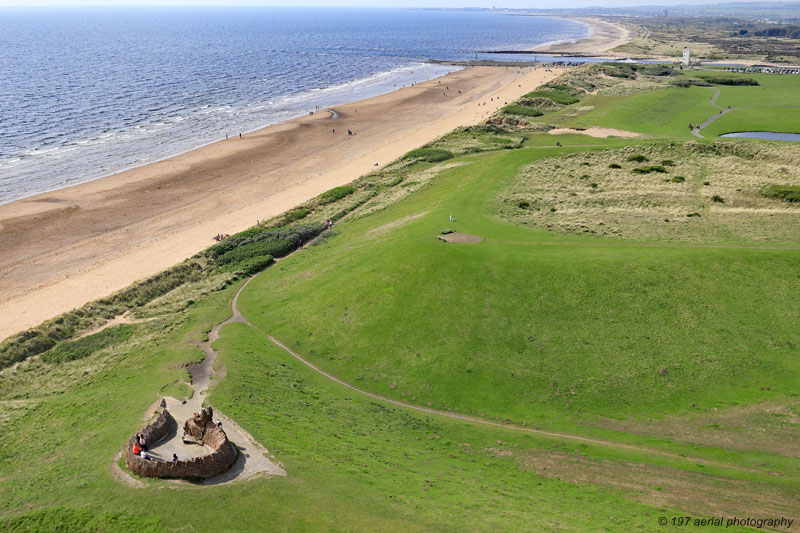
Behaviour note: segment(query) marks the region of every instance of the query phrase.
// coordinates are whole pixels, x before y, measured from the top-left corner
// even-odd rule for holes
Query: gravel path
[[[249,278],[239,289],[232,300],[232,317],[217,325],[209,332],[207,340],[196,345],[205,353],[204,361],[186,367],[191,374],[193,397],[183,403],[173,397],[165,397],[168,409],[180,427],[173,427],[167,437],[151,448],[150,453],[154,458],[166,461],[171,460],[174,452],[180,460],[210,454],[213,450],[206,446],[184,443],[182,439],[183,432],[182,427],[183,422],[202,409],[205,396],[212,378],[224,376],[214,371],[213,366],[218,354],[211,346],[219,337],[220,329],[227,324],[235,322],[247,322],[238,311],[237,305],[239,294],[253,278]],[[272,460],[268,450],[261,445],[247,432],[218,410],[214,408],[214,419],[222,421],[223,427],[230,441],[234,443],[240,452],[233,466],[224,472],[197,483],[203,485],[216,484],[249,478],[262,473],[269,476],[286,476],[286,472],[281,466]]]
[[[716,106],[716,101],[720,94],[720,90],[713,88],[715,93],[709,102],[711,106],[721,110],[721,111],[708,119],[701,124],[697,125],[692,129],[691,133],[698,138],[704,138],[700,131],[722,116],[730,112],[741,108],[723,108],[717,105]]]

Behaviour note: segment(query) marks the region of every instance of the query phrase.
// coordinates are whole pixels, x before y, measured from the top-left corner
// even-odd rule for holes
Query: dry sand
[[[547,133],[552,135],[569,134],[579,134],[586,135],[591,137],[600,138],[614,137],[631,138],[640,136],[640,134],[635,132],[610,128],[593,127],[583,129],[563,128],[556,128],[548,131]]]
[[[337,118],[323,111],[205,147],[162,161],[98,180],[0,206],[0,340],[158,272],[213,244],[212,236],[220,232],[235,233],[282,212],[333,187],[345,184],[374,169],[375,162],[382,165],[459,126],[478,123],[503,105],[559,75],[559,69],[536,68],[474,67],[360,102],[336,107]],[[349,128],[357,135],[346,135]]]
[[[591,55],[596,54],[598,55],[603,54],[616,47],[629,42],[633,39],[631,31],[619,25],[593,18],[563,17],[586,24],[592,27],[594,31],[591,37],[579,40],[574,43],[566,43],[556,44],[539,48],[538,51],[547,52],[578,53]]]

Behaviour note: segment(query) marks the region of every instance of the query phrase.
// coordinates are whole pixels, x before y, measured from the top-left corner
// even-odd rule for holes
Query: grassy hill
[[[603,71],[597,66],[573,70],[547,90],[573,96],[519,101],[518,106],[542,110],[542,116],[499,114],[480,127],[461,129],[387,167],[310,202],[195,258],[195,275],[179,287],[131,306],[129,322],[78,341],[65,341],[0,371],[0,528],[13,530],[166,531],[206,529],[211,520],[218,530],[377,530],[652,531],[680,516],[797,517],[800,488],[800,400],[798,234],[800,206],[764,188],[800,186],[800,146],[758,141],[716,141],[708,129],[697,139],[685,125],[714,116],[709,87],[670,87],[670,77]],[[161,394],[186,395],[186,363],[203,357],[195,343],[231,314],[230,302],[252,270],[270,265],[242,290],[237,306],[249,323],[228,324],[215,344],[225,377],[213,383],[209,401],[265,445],[289,473],[285,478],[259,478],[211,487],[143,479],[144,488],[122,483],[111,466],[126,440],[141,426]],[[800,106],[800,96],[776,76],[755,87],[719,86],[718,104]],[[555,136],[542,132],[554,127],[612,127],[643,134],[636,138],[596,138],[574,133]],[[736,111],[711,124],[746,129],[752,128],[752,116]],[[339,220],[312,245],[293,252],[297,239],[319,234],[319,220]],[[473,243],[442,242],[443,229],[481,238]],[[271,335],[324,373],[317,372],[271,340]]]

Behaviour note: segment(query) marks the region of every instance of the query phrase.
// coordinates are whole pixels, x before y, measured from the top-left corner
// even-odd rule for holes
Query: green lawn
[[[585,127],[597,126],[632,131],[655,137],[691,138],[691,133],[687,126],[689,122],[693,123],[701,122],[713,114],[714,110],[708,103],[713,93],[710,89],[701,87],[668,88],[627,96],[586,96],[580,103],[553,114],[544,116],[541,121],[568,127]],[[575,110],[592,106],[592,109],[584,111]]]
[[[375,217],[347,225],[347,232],[325,247],[294,257],[255,280],[241,297],[241,308],[256,325],[280,338],[330,372],[367,389],[398,399],[530,423],[546,421],[565,426],[571,417],[593,415],[642,417],[690,411],[695,403],[708,409],[792,395],[800,375],[800,362],[788,356],[788,347],[800,343],[796,325],[800,315],[794,296],[800,285],[794,273],[800,252],[792,250],[755,250],[636,246],[594,238],[561,237],[513,226],[489,216],[486,204],[498,185],[522,164],[547,153],[533,148],[481,158],[451,171],[421,193]],[[448,223],[448,214],[455,214],[457,230],[486,237],[486,242],[475,245],[445,245],[434,238]],[[376,229],[422,214],[395,229]],[[670,369],[668,378],[657,375],[660,368]]]
[[[734,107],[777,107],[789,105],[793,102],[797,105],[798,93],[800,89],[800,76],[792,75],[750,74],[745,75],[754,79],[759,82],[760,86],[716,86],[722,92],[715,103],[723,107],[729,106]]]
[[[800,133],[800,106],[791,108],[747,108],[734,110],[721,117],[702,130],[702,134],[706,137],[711,138],[725,133],[745,131],[768,131],[792,133]]]

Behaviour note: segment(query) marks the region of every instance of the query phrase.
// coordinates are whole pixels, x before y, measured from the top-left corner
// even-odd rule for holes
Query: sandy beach
[[[363,101],[334,108],[336,116],[324,110],[238,137],[212,144],[179,156],[79,185],[0,206],[0,313],[5,318],[0,324],[1,339],[115,291],[177,263],[214,243],[212,237],[219,232],[235,233],[282,212],[333,187],[346,183],[457,127],[478,123],[503,105],[557,76],[559,71],[540,68],[472,67],[440,78]],[[348,128],[357,134],[349,137]]]
[[[593,33],[588,39],[581,39],[573,43],[561,43],[538,48],[538,51],[545,52],[572,53],[580,53],[586,55],[607,55],[611,49],[631,41],[633,37],[629,30],[619,25],[593,18],[562,17],[589,25],[593,28]]]

